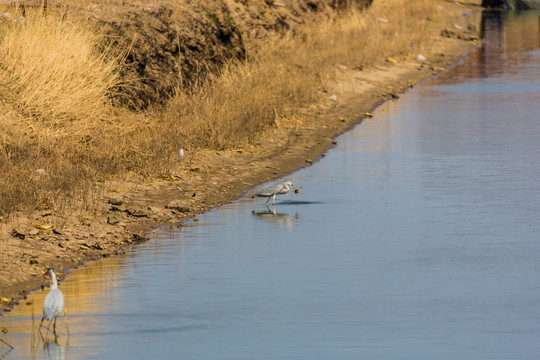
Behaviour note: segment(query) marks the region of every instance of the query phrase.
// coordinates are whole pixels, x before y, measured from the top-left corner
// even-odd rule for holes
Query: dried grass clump
[[[276,118],[289,114],[294,110],[315,99],[317,82],[310,77],[298,76],[303,70],[287,64],[259,58],[244,64],[229,64],[219,74],[211,75],[205,82],[190,89],[183,89],[169,102],[165,115],[164,128],[169,129],[169,139],[178,146],[207,147],[218,149],[233,148],[254,140],[267,128],[275,125]]]
[[[296,48],[295,53],[304,52],[306,61],[316,62],[321,67],[339,64],[347,65],[358,68],[363,68],[383,59],[388,56],[394,56],[411,52],[424,40],[429,36],[428,27],[429,18],[434,18],[438,11],[434,3],[427,0],[410,1],[404,0],[379,0],[373,2],[369,8],[363,11],[353,8],[346,14],[331,12],[326,21],[301,29],[297,37],[304,40],[300,49]]]
[[[2,24],[0,43],[0,89],[4,106],[9,106],[24,116],[35,120],[42,124],[63,126],[70,121],[82,121],[86,122],[90,119],[102,118],[110,109],[110,92],[114,87],[117,80],[114,71],[115,61],[107,61],[106,56],[97,46],[99,35],[78,24],[62,21],[54,17],[34,14],[17,22]]]
[[[113,110],[110,98],[117,81],[114,71],[116,65],[114,59],[108,59],[105,51],[98,47],[100,36],[90,29],[50,16],[44,16],[38,11],[30,13],[25,19],[3,21],[0,25],[0,171],[0,215],[8,214],[13,211],[51,206],[60,197],[73,197],[74,192],[84,193],[87,184],[92,182],[103,171],[103,167],[111,164],[109,150],[117,146],[105,147],[114,133],[117,126],[111,118]]]

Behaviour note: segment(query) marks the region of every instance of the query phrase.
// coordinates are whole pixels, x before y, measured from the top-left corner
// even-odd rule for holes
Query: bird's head
[[[285,181],[284,184],[289,187],[295,191],[296,190],[292,182],[290,181]]]
[[[286,181],[285,184],[291,188],[294,192],[296,194],[298,194],[302,189],[302,187],[298,188],[297,189],[291,181]]]
[[[53,273],[54,275],[58,275],[55,271],[55,269],[51,267],[52,268],[47,268],[43,270],[41,274],[45,277],[46,276],[52,277]]]

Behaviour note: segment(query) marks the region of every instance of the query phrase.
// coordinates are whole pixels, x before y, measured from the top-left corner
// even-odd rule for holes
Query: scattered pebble
[[[37,229],[33,229],[28,232],[28,236],[36,236],[38,235],[40,231]]]
[[[119,220],[116,216],[111,216],[107,217],[107,223],[111,225],[115,225],[119,223],[120,222],[120,218]]]
[[[117,198],[110,198],[108,201],[109,204],[117,206],[123,205],[124,202],[123,199]]]
[[[149,239],[148,237],[135,233],[133,235],[133,242],[138,243],[142,243],[148,241]]]
[[[127,209],[126,212],[129,215],[135,217],[148,217],[148,215],[144,210],[140,209]]]
[[[11,234],[11,236],[20,238],[21,240],[25,239],[26,235],[23,231],[19,229],[13,228],[10,234]]]
[[[168,209],[174,210],[183,213],[188,213],[190,212],[190,208],[177,205],[169,205],[171,204],[167,205],[166,204],[165,208]]]
[[[53,225],[49,224],[42,224],[36,223],[38,224],[34,224],[34,226],[36,229],[43,230],[47,231],[53,229]]]

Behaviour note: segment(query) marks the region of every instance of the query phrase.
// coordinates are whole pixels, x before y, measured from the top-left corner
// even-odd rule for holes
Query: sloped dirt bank
[[[225,62],[244,59],[248,50],[245,40],[253,38],[262,39],[272,33],[288,30],[307,21],[314,21],[325,14],[328,8],[342,8],[346,6],[364,7],[369,5],[372,0],[298,0],[281,2],[270,0],[247,1],[243,0],[206,0],[194,2],[182,2],[160,1],[149,4],[136,2],[108,3],[94,6],[89,9],[82,9],[78,11],[103,29],[110,40],[109,46],[120,56],[129,48],[129,52],[123,62],[121,73],[122,84],[120,88],[121,100],[128,103],[135,108],[144,108],[166,100],[180,83],[185,86],[200,79],[207,73],[217,71]]]
[[[30,217],[20,214],[0,226],[0,293],[2,309],[8,310],[24,297],[27,291],[38,288],[48,282],[41,275],[44,268],[51,266],[62,272],[87,261],[121,253],[125,247],[148,239],[148,231],[157,226],[167,224],[178,224],[211,208],[235,199],[252,186],[312,164],[334,143],[334,137],[362,121],[378,121],[365,115],[382,102],[397,98],[411,86],[451,66],[466,51],[475,46],[473,30],[459,30],[453,26],[453,18],[464,12],[478,10],[472,3],[462,4],[439,1],[448,13],[448,22],[433,22],[430,40],[423,45],[425,60],[420,61],[417,56],[389,58],[369,69],[355,70],[340,66],[336,67],[332,82],[321,91],[325,100],[305,110],[305,116],[310,120],[292,119],[284,121],[275,129],[267,132],[257,144],[236,151],[186,151],[168,177],[144,178],[135,175],[127,176],[99,187],[92,195],[92,199],[76,211],[62,214],[43,211]],[[446,36],[450,30],[463,36]]]

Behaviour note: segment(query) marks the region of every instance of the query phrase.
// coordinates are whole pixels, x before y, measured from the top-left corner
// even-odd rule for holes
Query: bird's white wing
[[[64,298],[62,292],[58,289],[52,289],[47,295],[44,302],[43,307],[43,314],[46,320],[50,321],[56,316],[57,316],[62,312],[64,304]]]
[[[54,312],[55,310],[54,297],[50,291],[45,298],[43,306],[43,314],[45,319],[49,321],[53,318]]]
[[[57,291],[55,295],[58,298],[57,303],[56,309],[57,311],[57,315],[60,315],[63,310],[64,304],[64,297],[62,292],[58,289],[56,289]]]

